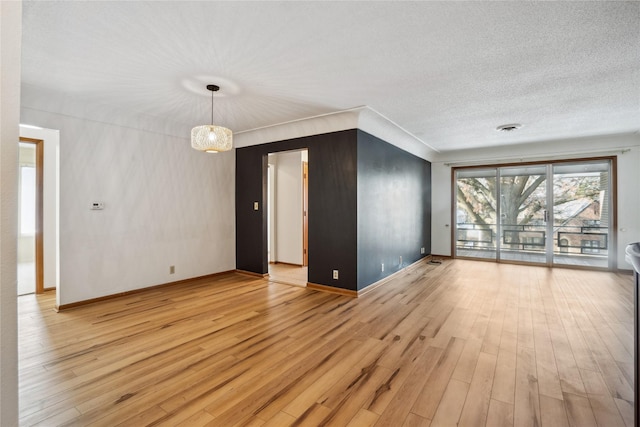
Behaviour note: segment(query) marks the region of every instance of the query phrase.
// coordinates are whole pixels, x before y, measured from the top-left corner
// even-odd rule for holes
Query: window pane
[[[464,256],[496,259],[496,244],[495,240],[496,230],[496,169],[483,170],[471,169],[457,172],[456,189],[457,193],[456,230],[456,256]]]
[[[554,201],[554,264],[581,265],[607,268],[608,264],[610,198],[609,191],[609,170],[610,166],[608,161],[574,163],[554,165],[553,197]]]
[[[24,235],[30,235],[35,234],[36,228],[36,220],[35,216],[36,210],[36,172],[34,167],[23,166],[19,169],[21,170],[20,183],[20,233]]]

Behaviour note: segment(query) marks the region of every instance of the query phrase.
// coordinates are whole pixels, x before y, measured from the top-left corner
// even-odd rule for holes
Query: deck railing
[[[608,237],[608,228],[599,226],[580,226],[562,225],[553,227],[553,241],[554,253],[574,255],[597,255],[606,256],[609,244]],[[502,232],[500,245],[502,250],[534,252],[545,252],[547,231],[545,224],[501,224]],[[460,249],[483,250],[496,250],[496,224],[458,223],[456,231],[456,246]]]

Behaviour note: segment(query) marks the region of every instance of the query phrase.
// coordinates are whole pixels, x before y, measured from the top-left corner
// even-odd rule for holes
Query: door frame
[[[496,190],[498,193],[496,199],[500,201],[496,203],[496,261],[502,263],[526,264],[536,266],[552,266],[553,258],[553,232],[552,221],[545,220],[544,231],[546,236],[552,237],[545,237],[545,247],[544,245],[545,254],[543,262],[518,260],[503,258],[503,250],[502,246],[504,235],[503,227],[508,226],[515,226],[515,224],[503,224],[502,219],[502,187],[503,169],[508,169],[509,167],[524,168],[530,167],[537,168],[544,166],[544,172],[539,174],[545,176],[544,186],[545,192],[545,205],[544,210],[553,215],[553,209],[549,209],[550,196],[552,193],[552,179],[549,179],[549,174],[552,169],[552,165],[547,163],[532,165],[524,165],[520,164],[513,166],[506,166],[496,167]]]
[[[300,242],[300,248],[302,256],[302,264],[284,262],[277,260],[277,248],[272,254],[275,261],[271,261],[267,255],[267,265],[274,264],[286,264],[301,268],[309,267],[309,258],[308,243],[309,239],[308,216],[309,184],[309,157],[309,148],[305,146],[299,148],[283,150],[274,150],[262,155],[263,161],[263,173],[262,177],[263,187],[263,208],[266,213],[265,234],[267,238],[266,252],[268,255],[270,250],[269,223],[278,215],[277,211],[272,204],[277,205],[278,192],[277,175],[278,162],[277,160],[273,169],[269,161],[269,155],[274,155],[286,153],[306,152],[306,160],[301,160],[301,170],[300,177],[302,185],[301,193],[302,199],[302,206],[300,206],[299,214],[302,219],[302,238]],[[277,220],[274,225],[272,232],[275,236],[275,230],[277,230]],[[271,190],[269,185],[271,180],[275,184]],[[268,196],[270,191],[273,191],[273,200]],[[274,180],[269,179],[270,173],[273,173]],[[308,270],[304,281],[308,282]],[[275,243],[271,242],[274,249],[278,246]],[[269,266],[266,275],[269,276]],[[276,237],[273,241],[277,241]]]
[[[35,157],[36,187],[36,221],[35,244],[35,276],[36,280],[35,293],[40,294],[44,293],[44,264],[43,227],[43,171],[44,149],[44,140],[23,137],[19,137],[19,143],[25,143],[34,144],[36,151]]]
[[[303,266],[308,266],[308,161],[303,161],[303,223]]]

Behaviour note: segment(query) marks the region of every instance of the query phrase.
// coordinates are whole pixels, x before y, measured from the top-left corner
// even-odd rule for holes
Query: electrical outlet
[[[425,249],[423,246],[420,250],[421,255],[422,254],[425,254]]]
[[[174,267],[173,265],[169,267],[169,274],[174,274],[175,272],[175,265]]]
[[[384,272],[384,263],[381,263],[381,272]]]
[[[333,279],[338,280],[339,276],[339,274],[338,270],[333,270]]]

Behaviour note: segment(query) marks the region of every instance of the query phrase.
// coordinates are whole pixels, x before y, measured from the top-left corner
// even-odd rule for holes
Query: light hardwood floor
[[[129,426],[155,425],[268,426],[304,425],[367,426],[596,426],[632,426],[633,391],[632,277],[607,273],[453,260],[438,266],[424,264],[357,299],[314,291],[235,274],[141,293],[55,314],[53,294],[19,297],[20,365],[20,425]]]
[[[305,287],[307,284],[308,267],[304,266],[298,266],[280,263],[269,263],[269,280],[276,282]]]

